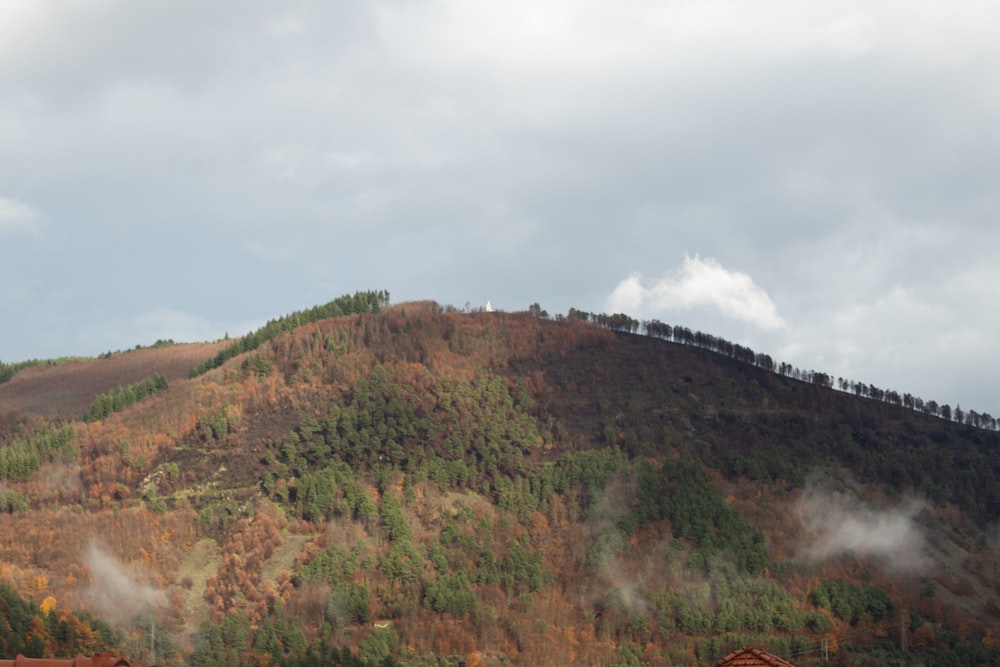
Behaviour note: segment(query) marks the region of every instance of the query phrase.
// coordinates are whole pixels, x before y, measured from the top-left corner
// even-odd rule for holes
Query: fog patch
[[[598,572],[598,576],[603,588],[603,600],[620,605],[624,611],[633,615],[650,616],[651,612],[650,605],[644,593],[647,589],[646,578],[647,572],[640,572],[620,560],[616,559],[605,564]]]
[[[847,553],[876,559],[889,570],[899,574],[915,574],[925,571],[931,564],[925,532],[917,522],[917,517],[929,506],[926,502],[916,499],[908,499],[893,507],[882,509],[874,509],[864,504],[854,495],[846,492],[834,491],[817,484],[809,484],[794,509],[801,528],[799,552],[802,557],[818,562]]]
[[[593,601],[596,607],[613,604],[629,614],[649,616],[650,606],[643,592],[647,587],[645,582],[649,573],[644,568],[640,570],[626,563],[624,553],[628,549],[630,536],[622,527],[623,519],[632,511],[637,493],[637,481],[634,476],[620,476],[610,481],[588,510],[587,526],[591,536],[584,560],[585,567],[594,571],[597,585]]]
[[[156,609],[165,605],[166,599],[164,592],[146,583],[146,579],[137,568],[121,563],[112,555],[105,552],[95,541],[91,541],[87,549],[84,562],[89,569],[90,581],[83,593],[83,599],[94,613],[108,622],[122,626],[135,626],[142,615],[152,609]]]
[[[51,463],[44,463],[33,476],[33,480],[37,481],[40,486],[39,492],[44,496],[55,495],[63,497],[78,497],[83,491],[83,485],[78,464]]]

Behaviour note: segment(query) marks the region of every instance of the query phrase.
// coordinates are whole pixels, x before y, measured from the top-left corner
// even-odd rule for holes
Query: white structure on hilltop
[[[485,312],[494,312],[494,308],[489,300],[488,299],[485,305]]]

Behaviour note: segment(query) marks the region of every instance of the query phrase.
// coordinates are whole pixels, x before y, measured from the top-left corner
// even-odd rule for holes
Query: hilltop
[[[148,664],[342,664],[385,660],[408,664],[709,664],[741,645],[756,644],[801,665],[836,664],[977,664],[999,659],[998,553],[993,522],[1000,508],[1000,433],[929,413],[890,393],[837,391],[826,376],[794,374],[764,356],[705,337],[664,335],[658,322],[643,336],[627,317],[462,311],[427,301],[390,305],[382,292],[356,295],[284,317],[237,340],[142,349],[20,370],[0,388],[0,534],[0,583],[19,620],[0,627],[0,655],[29,646],[61,655],[113,647]]]

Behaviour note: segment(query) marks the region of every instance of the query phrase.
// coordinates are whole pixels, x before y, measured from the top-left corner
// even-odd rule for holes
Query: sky
[[[577,310],[624,313],[709,332],[798,366],[992,414],[1000,414],[1000,224],[1000,40],[1000,4],[989,0],[628,0],[474,0],[258,1],[0,0],[0,361],[96,354],[164,339],[199,341],[246,333],[270,319],[360,290],[388,289],[394,302],[429,298],[445,305],[521,310],[536,302],[552,314]]]

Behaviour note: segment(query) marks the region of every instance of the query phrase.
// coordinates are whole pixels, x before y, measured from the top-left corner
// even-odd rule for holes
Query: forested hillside
[[[70,362],[9,365],[0,390],[0,657],[119,650],[140,664],[245,665],[368,664],[445,665],[709,665],[743,644],[764,648],[797,664],[965,665],[1000,663],[1000,565],[995,518],[1000,510],[1000,435],[988,413],[960,419],[916,406],[916,398],[787,368],[770,357],[665,325],[578,312],[552,319],[535,306],[524,313],[466,312],[428,302],[389,305],[387,292],[365,292],[275,320],[244,337],[208,345],[160,345]]]

